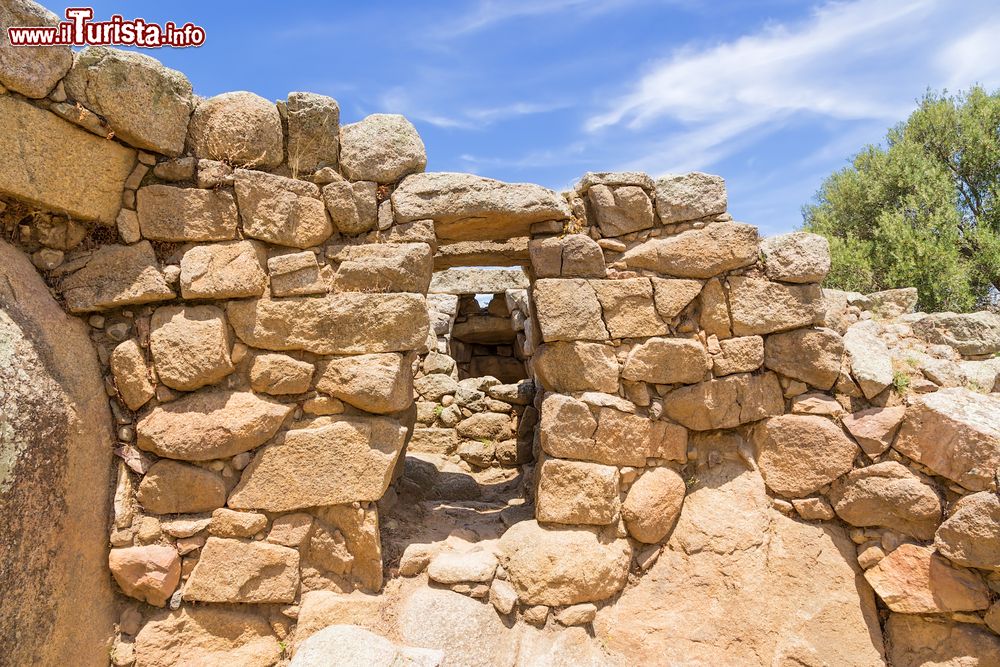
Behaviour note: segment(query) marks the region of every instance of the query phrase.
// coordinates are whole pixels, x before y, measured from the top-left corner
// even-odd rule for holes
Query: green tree
[[[827,177],[812,203],[803,207],[804,229],[829,238],[833,265],[826,283],[829,287],[866,292],[915,285],[920,292],[920,309],[967,311],[1000,302],[1000,90],[991,94],[977,86],[957,96],[928,92],[908,120],[888,131],[884,146],[868,146],[855,156],[850,166]]]

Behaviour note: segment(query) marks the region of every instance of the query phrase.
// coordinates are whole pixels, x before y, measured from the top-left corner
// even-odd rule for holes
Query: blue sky
[[[115,13],[157,21],[194,22],[207,28],[207,44],[197,49],[159,49],[148,53],[187,74],[200,96],[233,90],[250,90],[274,100],[300,89],[336,97],[346,124],[374,112],[402,112],[417,126],[428,149],[428,171],[470,171],[503,180],[536,182],[558,190],[569,186],[588,170],[641,169],[654,175],[696,169],[722,174],[728,182],[731,214],[771,235],[800,225],[801,211],[826,175],[842,166],[865,144],[881,140],[887,127],[905,118],[927,88],[958,90],[977,83],[1000,89],[1000,4],[995,0],[860,0],[849,2],[634,0],[468,0],[464,2],[218,2],[170,1],[95,2],[98,19]],[[46,0],[47,6],[61,16],[64,7]]]

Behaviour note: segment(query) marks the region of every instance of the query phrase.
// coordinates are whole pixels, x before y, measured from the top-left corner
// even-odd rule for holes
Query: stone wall
[[[0,45],[0,205],[4,232],[29,258],[97,353],[88,382],[102,384],[110,408],[82,407],[80,418],[116,435],[116,487],[104,490],[111,466],[69,484],[65,497],[86,492],[110,499],[108,568],[119,593],[113,664],[164,665],[196,660],[274,665],[307,640],[295,623],[318,595],[386,594],[379,504],[403,473],[406,450],[457,456],[469,467],[521,466],[532,475],[530,516],[516,516],[498,541],[436,552],[407,549],[393,578],[421,577],[490,603],[508,626],[589,627],[606,650],[631,661],[732,659],[735,644],[750,646],[738,664],[918,664],[946,655],[973,656],[985,665],[1000,662],[1000,504],[996,497],[1000,450],[1000,320],[995,314],[914,314],[912,292],[862,296],[822,290],[830,255],[824,239],[804,233],[759,240],[756,227],[730,219],[723,178],[697,173],[653,179],[641,173],[590,173],[568,194],[466,174],[425,172],[425,148],[414,127],[401,116],[377,114],[343,126],[335,99],[298,92],[275,104],[245,91],[198,99],[184,76],[145,56],[107,49],[19,51]],[[499,317],[502,302],[513,326],[512,358],[528,362],[530,379],[514,384],[460,377],[455,338],[476,317]],[[803,599],[781,602],[794,627],[769,612],[750,615],[735,636],[726,619],[747,605],[735,592],[712,587],[713,611],[698,588],[735,575],[739,562],[759,569],[759,595],[780,597],[794,583]],[[432,286],[434,268],[524,264],[528,285],[459,292]],[[505,294],[493,312],[465,314],[449,294]],[[6,601],[18,576],[38,581],[37,566],[27,563],[2,578]],[[17,21],[55,20],[31,2],[13,5]],[[401,637],[432,649],[454,650],[422,635],[423,627]],[[73,655],[75,639],[57,636],[49,655]],[[33,528],[26,545],[44,547],[49,537]],[[14,443],[36,427],[14,423]],[[33,500],[14,500],[13,513],[31,510]],[[746,524],[728,518],[747,506]]]

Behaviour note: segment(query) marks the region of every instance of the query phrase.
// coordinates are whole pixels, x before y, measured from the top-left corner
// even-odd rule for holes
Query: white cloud
[[[480,31],[501,23],[516,19],[534,17],[572,10],[576,15],[591,16],[615,9],[630,3],[630,0],[480,0],[472,4],[472,9],[451,21],[447,21],[433,31],[437,37],[453,37]]]
[[[1000,21],[992,21],[967,34],[961,35],[946,45],[936,57],[936,66],[949,76],[944,85],[953,91],[967,87],[973,82],[978,82],[988,86],[994,86],[1000,83]]]
[[[401,113],[409,117],[441,128],[450,129],[454,128],[468,130],[483,129],[498,122],[518,117],[547,113],[567,107],[565,102],[514,102],[492,107],[474,107],[459,109],[448,115],[436,111],[429,106],[422,103],[404,87],[394,87],[382,93],[379,97],[380,110],[393,113]],[[421,90],[436,89],[425,86],[414,86]]]
[[[583,129],[593,137],[659,137],[637,158],[625,161],[623,166],[644,168],[654,173],[683,168],[705,168],[729,155],[752,138],[779,129],[792,118],[808,116],[845,121],[875,121],[887,126],[904,118],[926,86],[968,87],[974,80],[995,79],[1000,69],[1000,42],[996,24],[984,26],[983,17],[990,15],[989,2],[969,1],[960,8],[945,0],[860,0],[852,3],[830,2],[817,7],[805,21],[795,24],[770,24],[754,33],[713,45],[687,45],[651,67],[628,89],[586,120]]]

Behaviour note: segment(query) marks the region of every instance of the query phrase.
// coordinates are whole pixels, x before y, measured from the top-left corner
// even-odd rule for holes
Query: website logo
[[[109,21],[92,21],[94,14],[93,7],[70,7],[65,10],[66,20],[55,26],[11,26],[6,29],[11,46],[64,46],[111,45],[147,48],[173,47],[180,48],[201,46],[205,41],[205,29],[190,22],[180,26],[171,21],[161,25],[138,18],[127,20],[121,15],[112,15]]]

